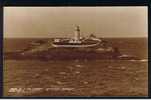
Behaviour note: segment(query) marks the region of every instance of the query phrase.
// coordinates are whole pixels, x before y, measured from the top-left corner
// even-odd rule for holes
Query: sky
[[[79,24],[81,32],[82,36],[88,36],[89,34],[93,34],[99,37],[147,37],[148,35],[148,15],[147,6],[123,6],[95,7],[69,7],[65,6],[67,7],[4,7],[4,38],[11,37],[16,37],[20,38],[19,37],[23,38],[28,37],[34,38],[35,37],[39,38],[44,37],[69,37],[73,36],[74,30],[74,26]]]

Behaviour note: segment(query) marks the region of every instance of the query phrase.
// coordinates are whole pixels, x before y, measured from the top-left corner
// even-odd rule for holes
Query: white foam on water
[[[59,72],[59,74],[63,74],[61,75],[68,74],[65,72]]]
[[[74,73],[79,74],[80,74],[80,71],[77,71]]]
[[[133,60],[128,60],[133,62],[137,61],[142,62],[147,62],[149,60],[147,59],[136,60],[132,59]]]
[[[81,65],[76,65],[76,67],[81,67]]]
[[[108,68],[112,68],[112,66],[108,66]]]
[[[82,82],[85,84],[88,84],[88,82],[86,81]]]
[[[118,57],[129,57],[129,55],[124,54],[120,56]]]
[[[142,59],[139,61],[143,62],[147,62],[149,60],[147,59]]]
[[[121,68],[119,68],[123,70],[127,68],[125,66],[121,66]]]
[[[74,66],[81,68],[79,67],[83,67],[83,65],[78,64]]]
[[[128,60],[134,62],[139,60],[135,60],[131,59],[133,60]]]

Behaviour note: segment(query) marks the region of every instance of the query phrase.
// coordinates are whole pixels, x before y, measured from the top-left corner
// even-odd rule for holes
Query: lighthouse
[[[75,29],[73,33],[74,33],[73,37],[71,38],[65,38],[54,40],[52,44],[53,47],[57,47],[70,48],[86,48],[95,47],[99,45],[100,45],[100,39],[92,38],[82,38],[80,33],[80,29],[79,26],[75,26]]]
[[[80,31],[79,26],[76,26],[75,28],[74,37],[74,41],[77,43],[81,42],[80,41]]]

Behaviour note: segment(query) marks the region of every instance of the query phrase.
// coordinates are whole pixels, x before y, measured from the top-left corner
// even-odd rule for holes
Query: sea
[[[130,55],[135,56],[139,58],[139,60],[133,60],[135,59],[127,60],[103,59],[89,60],[78,60],[80,59],[72,60],[46,60],[48,61],[42,60],[28,59],[24,60],[6,59],[3,60],[3,76],[4,96],[9,97],[18,97],[25,96],[30,97],[34,96],[38,97],[42,96],[53,97],[63,96],[67,97],[74,96],[80,96],[89,97],[94,96],[98,97],[126,96],[130,97],[132,96],[141,97],[148,96],[148,38],[104,38],[104,40],[108,41],[110,45],[114,47],[118,47],[120,52],[125,55]],[[26,48],[31,42],[39,40],[47,40],[50,38],[4,38],[3,43],[3,53],[8,52],[20,50]]]

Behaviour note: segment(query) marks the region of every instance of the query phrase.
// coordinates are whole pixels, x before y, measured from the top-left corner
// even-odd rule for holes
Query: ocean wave
[[[148,59],[144,59],[136,60],[133,59],[128,61],[136,62],[134,61],[144,62],[148,62]]]

